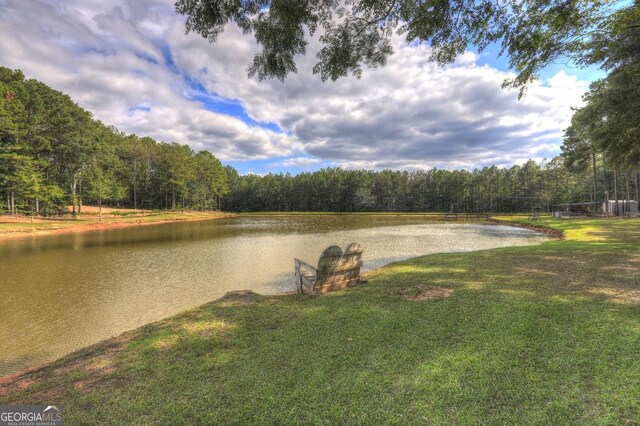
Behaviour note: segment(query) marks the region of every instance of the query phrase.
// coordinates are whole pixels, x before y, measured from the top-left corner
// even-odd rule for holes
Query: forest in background
[[[26,79],[21,71],[0,67],[0,213],[58,215],[68,204],[80,211],[82,203],[148,209],[174,209],[246,211],[419,212],[528,212],[535,204],[549,210],[554,204],[604,200],[605,191],[621,199],[638,198],[638,168],[605,159],[603,148],[579,135],[586,134],[576,120],[568,130],[562,155],[539,164],[533,161],[507,168],[493,166],[471,171],[461,170],[376,171],[329,168],[310,173],[291,174],[241,175],[231,166],[223,167],[220,161],[208,151],[195,152],[187,145],[155,141],[151,138],[125,134],[93,118],[91,113],[78,106],[66,95],[32,79]]]
[[[230,211],[325,211],[348,212],[466,212],[472,213],[529,212],[533,206],[539,206],[548,211],[556,204],[583,202],[603,202],[603,190],[609,188],[613,197],[614,171],[599,164],[595,182],[592,177],[593,173],[588,163],[567,167],[565,159],[559,156],[550,161],[538,163],[531,160],[522,165],[515,165],[509,168],[493,166],[471,171],[434,169],[413,171],[391,171],[344,170],[337,168],[324,169],[312,173],[252,175],[240,176],[234,169],[227,167],[230,192],[222,201],[222,209]],[[637,197],[638,189],[638,171],[618,176],[618,196],[625,199]],[[593,184],[597,184],[597,193]]]
[[[109,204],[144,209],[186,209],[203,210],[218,209],[220,197],[228,192],[226,170],[215,156],[207,151],[194,152],[189,146],[172,143],[157,142],[151,138],[125,134],[94,119],[91,113],[78,106],[66,95],[32,79],[26,80],[21,71],[0,67],[0,191],[1,195],[0,210],[14,214],[55,214],[68,205],[74,205],[73,214],[81,208],[82,203]]]

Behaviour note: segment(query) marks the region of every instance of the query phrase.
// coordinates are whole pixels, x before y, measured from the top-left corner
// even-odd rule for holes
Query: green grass
[[[393,264],[372,273],[368,283],[324,296],[231,296],[83,350],[0,386],[0,403],[56,403],[63,406],[68,424],[363,424],[564,424],[587,425],[640,424],[640,220],[543,220],[542,225],[566,231],[566,239],[533,246],[500,249],[461,254],[437,254]],[[442,300],[409,301],[398,296],[420,285],[455,289],[453,296]]]

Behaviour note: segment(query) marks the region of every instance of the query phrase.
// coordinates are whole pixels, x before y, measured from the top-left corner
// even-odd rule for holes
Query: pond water
[[[154,226],[51,236],[43,236],[0,242],[0,376],[13,373],[22,368],[47,362],[85,346],[215,299],[230,290],[249,289],[265,295],[294,289],[294,256],[315,265],[323,248],[335,244],[345,247],[352,242],[359,242],[364,248],[364,270],[370,270],[391,262],[429,253],[467,251],[499,247],[534,244],[545,240],[544,236],[525,229],[477,224],[436,222],[420,216],[356,215],[314,215],[310,216],[252,216],[197,222],[172,223]]]

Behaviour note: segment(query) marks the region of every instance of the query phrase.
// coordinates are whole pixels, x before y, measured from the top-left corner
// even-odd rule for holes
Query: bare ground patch
[[[614,288],[605,288],[601,287],[599,288],[591,288],[587,290],[592,295],[606,299],[616,303],[631,304],[635,305],[640,304],[640,290],[629,290]]]
[[[224,296],[214,302],[218,303],[222,302],[223,305],[234,305],[251,304],[256,302],[259,295],[250,290],[238,290],[236,291],[231,291],[227,292]]]
[[[394,295],[409,301],[420,301],[438,299],[444,299],[449,297],[454,294],[454,289],[437,287],[425,285],[417,285],[412,287],[396,290],[393,293]]]

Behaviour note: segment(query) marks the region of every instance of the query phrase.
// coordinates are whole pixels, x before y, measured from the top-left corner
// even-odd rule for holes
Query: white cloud
[[[223,160],[259,159],[290,155],[296,145],[296,138],[260,127],[250,125],[238,118],[204,109],[201,102],[190,99],[185,95],[191,91],[182,74],[167,67],[161,47],[166,43],[160,38],[181,20],[172,13],[172,2],[139,1],[100,3],[69,3],[62,7],[52,1],[4,1],[0,16],[2,35],[0,42],[0,54],[3,66],[22,69],[27,77],[38,79],[71,96],[73,100],[93,112],[98,119],[123,131],[151,137],[160,140],[187,143],[196,149],[208,149]],[[145,110],[130,110],[138,105],[146,105]],[[151,16],[144,14],[150,10]]]
[[[230,25],[214,46],[196,34],[184,35],[184,19],[173,14],[173,0],[118,0],[105,3],[97,0],[68,0],[62,5],[54,0],[0,0],[0,54],[2,65],[22,69],[28,77],[34,77],[66,93],[105,122],[122,130],[163,140],[189,143],[194,149],[208,149],[225,161],[289,157],[275,162],[276,167],[311,167],[330,163],[349,168],[387,168],[472,167],[493,164],[508,165],[557,154],[563,130],[569,123],[570,106],[578,105],[587,84],[561,71],[546,82],[533,85],[524,99],[518,102],[516,92],[501,90],[500,85],[508,75],[496,69],[478,65],[478,56],[468,51],[451,66],[441,68],[426,60],[430,53],[427,46],[405,44],[399,37],[394,40],[395,55],[379,70],[366,70],[362,79],[351,77],[324,83],[310,72],[315,59],[312,53],[299,60],[299,74],[289,76],[285,82],[248,80],[245,72],[258,46],[238,29]],[[280,133],[226,114],[206,110],[201,102],[193,99],[194,88],[188,84],[185,75],[203,85],[212,95],[239,101],[250,117],[259,122],[273,122],[286,132]],[[167,52],[175,63],[167,63]],[[130,109],[143,104],[147,109]],[[318,44],[311,43],[310,53]]]
[[[274,121],[298,137],[306,154],[347,167],[382,168],[422,168],[434,165],[449,167],[473,167],[496,163],[506,165],[551,156],[558,152],[563,130],[569,123],[572,106],[579,105],[587,83],[561,72],[544,84],[536,83],[529,88],[527,96],[519,102],[516,91],[501,90],[501,82],[511,75],[490,67],[477,65],[478,56],[469,51],[450,66],[443,68],[427,61],[430,49],[425,46],[409,46],[399,39],[395,40],[395,54],[384,68],[366,71],[362,79],[349,78],[324,83],[310,72],[314,59],[313,54],[299,60],[299,74],[289,76],[285,82],[273,81],[260,82],[238,78],[246,73],[246,68],[256,47],[235,28],[230,27],[215,46],[198,36],[191,34],[185,38],[178,27],[169,33],[167,39],[179,46],[176,58],[181,67],[194,76],[210,91],[239,100],[251,116],[260,121]],[[230,50],[240,53],[231,57],[226,56]]]
[[[293,167],[303,167],[303,168],[316,165],[322,162],[319,158],[301,157],[294,157],[292,158],[288,158],[273,164],[274,167],[292,168]]]

